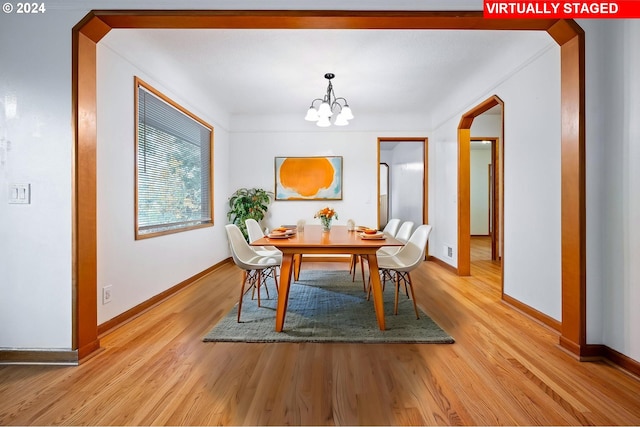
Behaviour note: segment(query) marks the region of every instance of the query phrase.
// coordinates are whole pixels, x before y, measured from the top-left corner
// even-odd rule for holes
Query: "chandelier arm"
[[[310,108],[315,108],[314,104],[317,100],[318,101],[322,102],[324,100],[321,98],[318,98],[314,99],[311,103]]]

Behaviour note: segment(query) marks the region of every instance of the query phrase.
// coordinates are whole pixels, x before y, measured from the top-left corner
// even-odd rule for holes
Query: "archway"
[[[73,348],[78,350],[78,357],[83,358],[99,348],[97,320],[96,149],[96,44],[113,28],[170,28],[337,29],[402,29],[493,30],[529,30],[546,31],[561,47],[562,141],[562,323],[560,345],[579,356],[586,352],[586,278],[585,211],[584,88],[584,32],[574,21],[549,19],[485,20],[481,11],[469,12],[354,11],[126,11],[93,11],[74,27],[72,34],[72,111],[74,147],[72,266],[73,308]]]
[[[470,158],[471,128],[474,118],[494,107],[499,105],[504,109],[504,103],[500,98],[494,95],[481,103],[463,115],[458,127],[458,266],[457,270],[459,275],[467,276],[471,274],[470,221],[471,212],[470,205]],[[500,230],[498,235],[502,236],[502,230]]]

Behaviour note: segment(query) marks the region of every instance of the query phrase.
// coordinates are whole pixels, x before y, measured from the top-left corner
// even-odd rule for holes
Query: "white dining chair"
[[[276,270],[280,265],[283,257],[260,255],[248,244],[239,228],[233,224],[228,224],[225,227],[234,263],[243,271],[243,277],[238,307],[237,321],[240,322],[240,318],[244,294],[250,289],[257,290],[258,306],[261,306],[260,288],[264,285],[268,297],[267,278],[272,277],[275,283],[276,291],[278,290],[278,284]],[[245,286],[248,282],[249,287],[245,292]]]
[[[264,237],[265,235],[261,228],[260,224],[254,219],[250,218],[245,220],[245,223],[249,238],[249,243]],[[282,257],[282,252],[273,246],[251,246],[252,249],[256,251],[259,255],[265,256],[269,256]]]
[[[378,267],[383,285],[387,278],[393,278],[395,283],[395,293],[394,314],[397,314],[398,308],[398,300],[399,288],[401,283],[409,288],[413,302],[416,318],[419,318],[419,314],[416,301],[412,282],[410,272],[420,266],[424,260],[427,242],[433,226],[424,224],[417,227],[407,242],[395,255],[377,256]],[[369,284],[369,296],[371,292],[371,287]]]
[[[363,288],[366,293],[366,288],[364,262],[364,258],[359,255],[351,255],[350,266],[349,272],[352,274],[352,282],[354,282],[358,263],[360,264],[363,283]],[[382,231],[384,233],[392,237],[395,237],[399,230],[401,222],[400,218],[394,218],[389,220],[387,224]]]
[[[410,238],[412,234],[414,225],[414,221],[405,221],[399,228],[395,237],[395,238],[405,244]],[[401,248],[401,246],[389,246],[387,247],[383,247],[378,250],[377,253],[378,256],[388,256],[396,254]]]
[[[395,237],[399,230],[402,221],[398,218],[392,218],[394,219],[390,219],[382,231],[386,234],[390,235],[391,237]]]

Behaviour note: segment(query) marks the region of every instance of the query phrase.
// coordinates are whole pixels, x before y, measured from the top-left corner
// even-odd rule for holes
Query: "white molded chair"
[[[245,223],[249,238],[249,242],[252,242],[261,238],[265,236],[259,224],[255,219],[250,218],[245,220]],[[273,246],[252,246],[251,248],[256,251],[259,255],[268,256],[282,257],[282,252]]]
[[[356,270],[358,262],[359,261],[361,269],[363,284],[363,288],[366,293],[366,288],[363,257],[359,255],[352,255],[350,262],[350,270],[349,270],[352,275],[352,282],[355,281]],[[384,233],[392,237],[396,237],[399,231],[401,220],[398,218],[394,218],[389,220],[387,224],[382,231]]]
[[[405,244],[411,237],[414,225],[414,221],[404,221],[395,236],[395,238]],[[395,255],[401,248],[401,246],[389,246],[387,247],[383,247],[378,250],[377,253],[378,256],[386,256]]]
[[[410,274],[410,272],[420,266],[424,260],[427,242],[433,226],[427,224],[418,226],[405,245],[399,250],[397,254],[388,256],[377,256],[378,266],[383,284],[387,278],[393,277],[395,282],[395,297],[394,314],[397,314],[398,306],[398,296],[400,284],[408,285],[416,314],[416,318],[419,318],[418,310]],[[369,295],[371,291],[369,285]]]
[[[240,319],[243,297],[245,293],[245,284],[249,283],[249,289],[257,289],[258,299],[258,306],[261,306],[260,295],[260,288],[264,285],[268,295],[268,289],[266,285],[266,279],[272,276],[278,291],[278,284],[275,269],[281,265],[282,257],[260,255],[248,244],[239,228],[233,224],[228,224],[225,227],[234,263],[244,272],[238,308],[238,314],[237,321],[240,322]]]
[[[396,236],[399,230],[401,223],[401,219],[397,218],[390,219],[382,231],[392,237]]]

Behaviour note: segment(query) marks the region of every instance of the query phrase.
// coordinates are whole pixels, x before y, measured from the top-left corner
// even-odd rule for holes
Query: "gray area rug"
[[[293,282],[290,289],[289,300],[283,331],[279,333],[274,331],[277,300],[274,282],[269,281],[270,298],[266,298],[266,291],[261,290],[261,307],[257,307],[257,295],[252,301],[250,292],[245,294],[242,307],[241,323],[237,323],[237,305],[203,338],[205,342],[225,341],[238,342],[339,342],[362,343],[454,343],[453,339],[425,314],[420,310],[420,319],[416,319],[412,302],[400,288],[398,315],[393,315],[394,293],[393,283],[387,282],[384,297],[386,331],[379,331],[372,299],[368,302],[360,279],[352,282],[348,271],[334,271],[302,270],[299,282]]]

